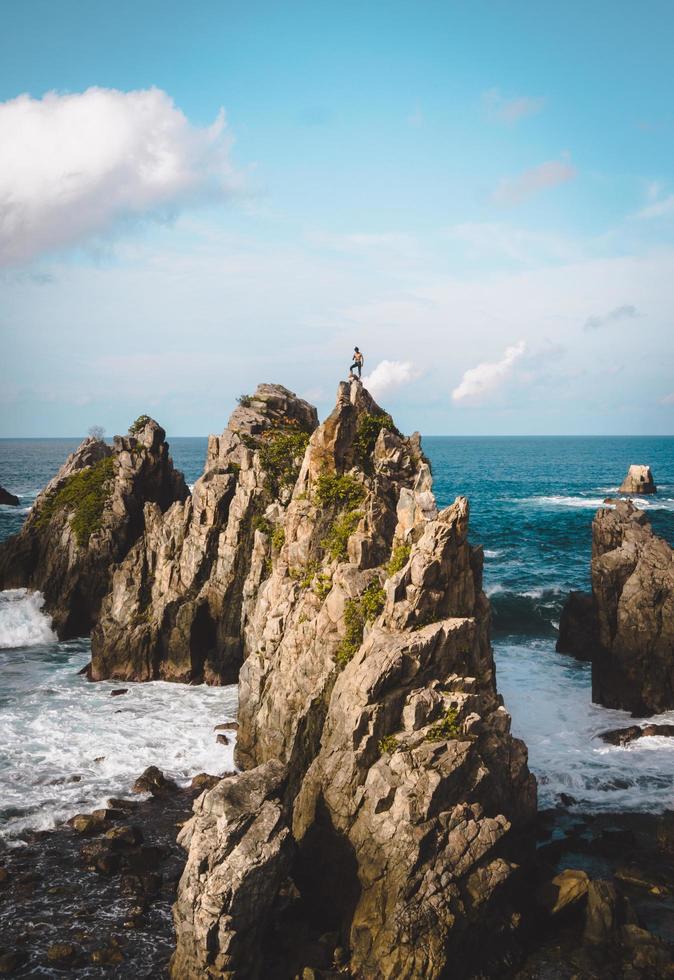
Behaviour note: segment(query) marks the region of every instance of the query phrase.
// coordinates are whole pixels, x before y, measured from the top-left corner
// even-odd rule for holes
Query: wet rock
[[[91,960],[94,964],[104,966],[114,966],[123,963],[125,959],[123,952],[117,947],[111,946],[95,950],[91,955]]]
[[[1,886],[7,883],[9,879],[9,873],[6,868],[0,866],[0,886]]]
[[[602,944],[609,941],[613,935],[618,925],[618,910],[620,903],[620,898],[614,885],[607,881],[599,880],[593,880],[588,885],[585,924],[583,936],[584,942],[592,944]]]
[[[227,735],[221,733],[216,736],[216,742],[220,744],[226,745],[230,745],[230,740]]]
[[[238,731],[238,722],[234,721],[222,723],[214,726],[214,731]]]
[[[108,801],[108,805],[111,809],[121,811],[125,813],[138,809],[140,803],[136,800],[132,800],[117,798],[110,798]]]
[[[28,961],[28,957],[25,951],[15,950],[0,949],[0,976],[8,976],[13,973]]]
[[[138,874],[125,874],[121,876],[120,887],[122,894],[135,898],[141,898],[150,899],[160,891],[162,885],[163,879],[161,874],[154,872],[146,872]]]
[[[628,472],[624,480],[619,489],[619,492],[632,495],[641,495],[654,494],[657,490],[650,467],[646,465],[631,464],[629,468]]]
[[[124,695],[128,692],[128,688],[117,688],[119,689],[114,689],[110,692],[112,697],[116,696],[119,696]]]
[[[83,836],[89,836],[99,834],[105,830],[106,826],[115,821],[126,819],[126,814],[123,810],[110,808],[101,808],[90,814],[77,814],[67,821],[68,826],[72,827],[77,833]]]
[[[635,725],[620,729],[609,730],[598,735],[603,741],[614,745],[623,746],[644,737],[674,737],[674,725],[668,724],[650,724],[642,727]]]
[[[674,811],[668,810],[659,818],[657,830],[657,846],[660,852],[674,859]]]
[[[135,782],[131,790],[136,793],[144,793],[148,792],[155,796],[160,796],[177,790],[177,784],[172,780],[166,778],[161,770],[155,766],[149,766]]]
[[[18,506],[20,502],[19,497],[7,491],[4,487],[0,485],[0,505],[13,506]]]
[[[224,776],[217,776],[205,773],[201,773],[193,777],[191,784],[191,788],[200,792],[213,788]],[[227,775],[233,775],[233,773],[228,773]]]
[[[59,965],[69,965],[74,963],[78,956],[79,950],[72,943],[63,942],[54,944],[48,947],[47,952],[47,957],[50,962]]]
[[[566,869],[541,886],[536,895],[537,905],[551,917],[557,916],[561,912],[576,906],[587,897],[589,885],[589,877],[585,871],[573,869]]]
[[[569,794],[563,792],[559,794],[559,799],[563,806],[568,807],[575,806],[578,802],[576,798],[570,794]]]
[[[133,826],[122,826],[113,828],[105,833],[105,839],[111,842],[113,846],[119,849],[126,847],[132,847],[141,843],[143,838],[142,832],[139,827]]]

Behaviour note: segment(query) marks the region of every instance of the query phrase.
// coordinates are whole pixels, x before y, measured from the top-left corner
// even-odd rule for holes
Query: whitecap
[[[9,649],[34,646],[40,644],[56,642],[56,637],[53,630],[51,617],[43,611],[44,597],[40,592],[30,592],[24,588],[0,592],[0,649]]]

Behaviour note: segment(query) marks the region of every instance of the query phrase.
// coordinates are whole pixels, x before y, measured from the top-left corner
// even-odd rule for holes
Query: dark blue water
[[[674,438],[537,438],[462,438],[428,437],[423,444],[434,470],[434,489],[440,506],[446,506],[459,494],[468,495],[471,505],[471,538],[484,546],[485,588],[492,602],[499,688],[513,717],[513,730],[528,742],[531,766],[539,778],[541,804],[553,806],[562,790],[575,796],[581,807],[598,810],[640,809],[657,811],[674,804],[674,745],[666,739],[644,739],[625,749],[604,746],[595,736],[604,729],[630,723],[629,715],[591,705],[589,666],[554,652],[560,609],[569,589],[588,588],[592,517],[605,498],[615,492],[631,463],[649,463],[659,488],[658,496],[642,501],[657,533],[674,543]],[[80,440],[0,440],[0,483],[21,497],[20,509],[0,507],[0,538],[18,530],[34,497]],[[4,620],[27,646],[26,663],[54,651],[44,640],[45,621],[35,603],[21,602],[21,614]],[[177,438],[171,441],[173,459],[191,485],[202,473],[206,450],[206,438]],[[45,666],[40,683],[53,690],[73,682]],[[29,708],[34,713],[41,711],[39,694]],[[72,650],[56,660],[72,664]],[[13,720],[14,726],[27,724],[20,712]],[[91,685],[81,687],[80,698],[88,698]],[[87,651],[84,643],[79,657],[84,661]],[[92,713],[101,706],[92,698]],[[674,721],[674,712],[659,718]],[[45,750],[38,738],[35,751]],[[80,702],[78,712],[89,710]]]

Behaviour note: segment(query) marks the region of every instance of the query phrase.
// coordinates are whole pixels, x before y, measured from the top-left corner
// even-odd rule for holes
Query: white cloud
[[[508,206],[513,206],[521,203],[529,197],[547,188],[553,187],[573,179],[576,175],[577,171],[571,164],[564,160],[554,160],[545,162],[518,175],[501,179],[492,196],[492,200],[499,205]]]
[[[226,131],[222,110],[212,125],[204,128],[193,126],[165,92],[155,89],[127,92],[92,87],[81,94],[60,95],[52,92],[37,100],[25,95],[0,104],[0,265],[25,261],[42,252],[75,244],[110,230],[119,221],[171,210],[207,194],[221,195],[232,191],[237,182],[228,157],[231,140]]]
[[[642,219],[651,219],[670,215],[674,213],[674,194],[672,194],[643,208],[637,212],[636,217]]]
[[[615,308],[605,315],[599,316],[591,316],[587,318],[584,325],[584,330],[589,331],[594,330],[627,319],[634,319],[639,315],[635,306],[631,304],[625,304]]]
[[[659,402],[663,405],[674,405],[674,391],[669,394],[663,397]]]
[[[420,373],[412,362],[382,360],[370,374],[363,378],[363,385],[377,398],[417,379]]]
[[[486,394],[498,387],[510,376],[517,361],[524,353],[526,349],[525,341],[520,341],[515,345],[509,346],[500,361],[494,362],[483,362],[465,372],[459,386],[452,391],[452,399],[456,402],[462,401],[477,402]]]
[[[488,114],[492,118],[500,122],[511,124],[527,116],[533,115],[541,111],[546,101],[542,98],[538,97],[522,96],[508,99],[503,96],[496,87],[483,93],[482,99]]]

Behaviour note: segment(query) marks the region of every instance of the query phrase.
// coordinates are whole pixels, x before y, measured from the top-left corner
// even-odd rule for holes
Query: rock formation
[[[637,494],[643,495],[656,493],[657,489],[655,485],[650,467],[646,465],[631,464],[629,468],[628,472],[622,484],[619,489],[619,492],[632,495]]]
[[[8,491],[0,485],[0,505],[13,506],[18,506],[20,501],[18,497]]]
[[[142,532],[144,524],[144,504],[150,500],[159,512],[189,495],[181,474],[174,470],[163,430],[155,421],[142,416],[132,427],[133,433],[126,436],[116,436],[112,447],[92,437],[86,438],[38,497],[21,531],[0,544],[0,589],[26,587],[44,592],[46,609],[52,615],[55,628],[62,639],[89,633],[96,619],[103,596],[109,591],[112,565],[122,559]]]
[[[559,634],[555,649],[559,652],[569,653],[581,659],[591,660],[598,647],[598,628],[596,606],[592,595],[581,591],[571,591],[568,596],[560,616]]]
[[[223,434],[209,438],[205,472],[195,485],[191,497],[179,500],[166,511],[151,502],[145,508],[145,532],[113,574],[111,591],[104,601],[99,621],[92,635],[92,678],[203,680],[213,683],[235,683],[243,656],[241,617],[246,597],[258,587],[275,544],[274,532],[293,487],[308,438],[317,425],[316,409],[280,385],[262,385],[235,409]]]
[[[358,382],[340,384],[336,409],[311,437],[288,507],[274,509],[276,543],[259,579],[245,587],[241,621],[243,649],[237,759],[246,770],[203,794],[180,837],[189,852],[174,911],[178,943],[171,970],[173,978],[290,976],[334,964],[361,978],[464,977],[495,968],[517,934],[519,869],[528,856],[520,831],[536,813],[535,781],[528,771],[525,745],[510,735],[510,719],[497,692],[489,633],[489,604],[482,590],[482,552],[467,542],[469,509],[465,497],[438,513],[418,436],[404,438]]]
[[[564,638],[567,650],[592,659],[592,682],[593,700],[608,707],[623,708],[641,716],[674,708],[674,553],[668,543],[654,535],[647,516],[629,501],[619,501],[614,509],[599,509],[593,522],[592,573],[592,594],[581,601],[576,596],[566,605]]]

